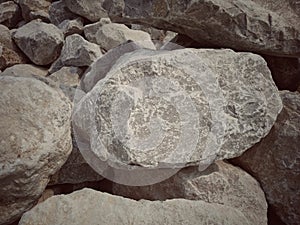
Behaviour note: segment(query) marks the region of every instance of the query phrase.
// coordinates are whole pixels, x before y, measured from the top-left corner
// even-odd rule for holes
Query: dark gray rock
[[[19,6],[13,1],[6,1],[2,3],[0,3],[0,23],[10,28],[11,28],[15,27],[18,23],[18,22],[22,20],[21,11]]]

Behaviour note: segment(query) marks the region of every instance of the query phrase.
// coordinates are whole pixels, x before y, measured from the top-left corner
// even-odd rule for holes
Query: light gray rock
[[[74,87],[78,86],[80,81],[80,76],[82,75],[83,71],[83,69],[76,67],[62,67],[60,70],[54,73],[47,77],[49,78],[60,84],[69,86]]]
[[[115,0],[107,2],[106,7],[113,22],[132,23],[139,23],[153,26],[160,29],[171,30],[188,36],[207,47],[226,47],[238,50],[256,52],[280,56],[287,56],[300,57],[300,5],[294,0],[285,1],[267,0],[231,0],[227,1],[211,0],[205,0],[183,1],[179,0],[169,1],[145,1],[142,3],[135,0]]]
[[[36,79],[25,77],[0,76],[0,87],[1,91],[0,104],[5,107],[0,107],[0,151],[1,155],[0,160],[0,208],[1,212],[0,217],[1,225],[8,224],[19,218],[22,214],[33,206],[43,192],[49,180],[49,176],[55,173],[63,164],[71,152],[72,146],[70,130],[71,102],[61,92]]]
[[[255,177],[260,182],[265,193],[270,207],[277,216],[287,225],[298,225],[300,220],[300,211],[299,207],[300,199],[300,185],[299,181],[300,173],[300,148],[300,93],[294,92],[282,91],[280,94],[284,105],[283,109],[269,134],[259,143],[247,151],[240,157],[233,160],[232,162],[243,168]]]
[[[260,56],[249,53],[236,53],[231,50],[203,50],[189,49],[170,51],[154,51],[142,49],[121,56],[105,76],[75,105],[73,124],[79,140],[83,145],[83,153],[86,160],[101,174],[107,171],[113,170],[113,178],[108,173],[109,179],[121,179],[117,183],[138,182],[144,179],[142,172],[136,172],[141,169],[181,168],[190,165],[198,165],[202,171],[215,160],[231,158],[238,156],[266,136],[275,122],[276,118],[282,107],[281,100],[266,63]],[[99,75],[94,63],[87,76],[90,82]],[[133,176],[125,175],[129,172],[138,173]],[[146,179],[157,179],[152,177]]]
[[[89,189],[84,189],[68,195],[60,195],[51,197],[28,212],[24,214],[19,224],[21,225],[40,224],[46,225],[55,224],[68,224],[71,220],[73,225],[90,224],[122,224],[126,225],[135,224],[143,224],[147,225],[154,224],[160,225],[167,224],[180,225],[184,224],[188,225],[201,224],[206,225],[217,224],[230,225],[251,224],[242,213],[235,209],[218,204],[212,204],[201,201],[193,201],[181,199],[169,200],[164,202],[154,201],[136,201],[106,194]]]
[[[100,21],[96,22],[97,23],[88,24],[85,26],[84,27],[84,34],[87,40],[91,40],[89,41],[96,43],[96,34],[101,27],[105,24],[107,24],[111,23],[110,19],[108,18],[101,18]]]
[[[40,19],[44,21],[44,22],[48,22],[49,20],[49,16],[48,9],[51,3],[51,0],[18,0],[19,2],[19,4],[22,10],[22,15],[26,22],[27,21],[28,22],[35,19]]]
[[[78,34],[74,34],[69,36],[65,39],[65,43],[62,49],[60,59],[63,65],[68,66],[88,66],[98,58],[103,55],[102,54],[99,45],[89,42],[79,35]]]
[[[75,14],[70,11],[67,7],[65,3],[65,1],[61,0],[60,1],[56,1],[52,3],[51,4],[49,7],[49,14],[50,22],[57,26],[65,20],[72,20],[78,18],[78,15]]]
[[[65,37],[74,34],[82,34],[83,32],[83,19],[81,18],[77,18],[73,20],[65,20],[57,26],[63,31]]]
[[[13,38],[18,46],[28,57],[31,61],[37,65],[47,65],[51,63],[59,56],[63,42],[63,35],[61,31],[57,27],[52,24],[48,24],[43,22],[36,21],[32,21],[17,29],[15,33],[13,34]]]
[[[76,14],[77,14],[91,21],[91,22],[95,22],[99,20],[104,17],[108,17],[106,10],[102,7],[104,0],[87,0],[89,1],[81,0],[65,0],[65,3],[69,9],[71,11]]]
[[[22,19],[21,12],[21,11],[18,5],[12,1],[6,1],[2,3],[0,3],[0,23],[10,28],[12,28]]]
[[[262,225],[267,225],[267,203],[265,199],[264,193],[260,187],[259,183],[251,176],[239,168],[224,162],[219,161],[209,166],[205,171],[199,172],[196,166],[183,169],[178,173],[169,179],[155,185],[136,187],[138,186],[127,186],[114,183],[113,186],[113,193],[127,198],[131,198],[137,200],[141,199],[154,200],[159,200],[163,201],[167,199],[182,198],[192,200],[201,200],[206,202],[219,204],[236,209],[243,213],[244,215],[251,224]]]
[[[146,48],[155,49],[154,45],[149,34],[145,32],[137,30],[133,30],[122,24],[113,23],[103,24],[100,22],[92,26],[85,27],[84,32],[87,39],[92,42],[100,45],[102,49],[107,51],[125,42],[130,40],[139,43]]]
[[[18,64],[16,65],[15,65],[5,69],[1,75],[10,76],[19,76],[21,75],[25,77],[30,77],[35,76],[46,77],[47,73],[48,73],[47,69],[40,67],[35,66],[30,64]]]

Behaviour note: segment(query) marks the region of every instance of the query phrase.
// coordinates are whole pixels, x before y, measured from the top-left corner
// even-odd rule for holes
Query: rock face
[[[0,4],[0,23],[10,28],[11,28],[17,25],[18,22],[21,21],[22,17],[21,15],[21,11],[18,5],[12,1],[6,1]]]
[[[73,35],[67,37],[60,56],[59,60],[61,60],[62,64],[66,66],[88,66],[98,58],[102,55],[101,51],[98,45],[87,41],[84,38],[77,34],[73,34]]]
[[[69,9],[71,11],[74,13],[79,15],[93,22],[95,22],[99,20],[104,17],[107,17],[107,13],[105,9],[103,9],[102,5],[104,1],[105,0],[91,0],[87,1],[83,0],[65,0],[65,3]]]
[[[41,19],[46,22],[49,21],[49,16],[48,9],[51,3],[51,0],[18,0],[19,4],[21,7],[22,11],[22,15],[26,22],[36,19]]]
[[[84,31],[85,35],[89,41],[99,44],[103,49],[107,51],[125,42],[130,40],[136,42],[138,42],[146,48],[155,49],[155,47],[153,43],[149,34],[145,32],[136,30],[132,30],[123,24],[111,23],[107,23],[109,24],[104,24],[97,29],[85,29]]]
[[[113,193],[121,196],[138,200],[140,199],[155,200],[162,200],[177,198],[182,198],[192,200],[201,200],[210,203],[216,203],[236,209],[243,213],[244,215],[250,223],[258,225],[267,224],[267,205],[264,194],[256,180],[239,168],[224,162],[218,161],[202,172],[198,171],[197,167],[191,167],[183,169],[178,173],[169,179],[157,184],[139,187],[127,186],[113,183]]]
[[[60,1],[56,1],[52,3],[49,7],[49,15],[51,23],[52,23],[57,26],[65,20],[72,20],[78,18],[78,15],[75,14],[70,11],[67,7],[65,3],[65,1],[61,0]]]
[[[273,79],[277,86],[280,90],[285,90],[296,91],[298,86],[300,85],[300,58],[291,58],[281,57],[267,56],[265,55],[263,56],[267,63],[271,71]]]
[[[68,195],[55,196],[48,199],[44,202],[38,205],[30,211],[24,214],[19,224],[21,225],[40,224],[46,225],[55,224],[68,224],[71,220],[73,225],[90,224],[122,224],[126,225],[135,224],[144,224],[146,225],[155,224],[159,225],[168,224],[180,225],[185,224],[190,225],[199,224],[203,224],[207,225],[211,224],[238,225],[242,224],[251,225],[243,214],[233,208],[228,207],[218,204],[212,204],[201,201],[193,201],[181,199],[169,200],[164,202],[136,201],[106,194],[89,189],[84,189]]]
[[[36,79],[21,77],[0,76],[0,87],[1,91],[0,104],[6,107],[0,107],[0,124],[1,128],[0,133],[0,151],[1,155],[0,162],[0,208],[1,212],[0,217],[1,224],[8,224],[14,221],[33,206],[44,190],[49,180],[49,176],[55,173],[66,160],[71,151],[70,119],[71,113],[71,105],[67,98],[60,92],[50,87],[44,83]]]
[[[113,171],[113,178],[108,173],[109,179],[121,179],[116,182],[124,183],[132,182],[138,186],[135,182],[145,179],[139,169],[176,168],[181,168],[188,165],[199,165],[202,171],[215,160],[236,157],[255,144],[269,132],[277,117],[282,107],[280,98],[265,62],[262,58],[256,55],[247,53],[236,53],[230,50],[200,50],[190,49],[170,51],[154,51],[142,49],[123,55],[107,74],[105,78],[99,81],[76,105],[73,120],[74,129],[80,142],[86,144],[82,152],[86,160],[101,174],[105,171]],[[120,171],[129,169],[136,176],[129,176]],[[97,69],[91,69],[97,78]],[[103,160],[107,162],[103,167]]]
[[[270,133],[259,143],[247,151],[240,157],[233,160],[233,162],[243,168],[255,177],[260,182],[265,193],[269,204],[280,218],[284,222],[288,225],[298,225],[300,220],[300,211],[299,207],[300,197],[300,185],[299,181],[300,175],[300,166],[299,162],[300,158],[300,94],[296,92],[294,93],[286,91],[282,91],[281,96],[284,107]]]
[[[151,25],[157,28],[174,31],[188,36],[205,46],[227,47],[238,50],[247,51],[253,51],[273,55],[281,56],[286,55],[296,57],[300,57],[300,5],[293,0],[279,2],[274,0],[269,0],[265,1],[261,0],[246,1],[242,0],[230,1],[209,0],[182,1],[178,0],[172,1],[147,1],[140,2],[133,0],[124,0],[120,1],[111,1],[106,6],[109,11],[110,16],[115,22],[138,23]]]
[[[28,57],[32,62],[38,65],[47,65],[54,61],[58,57],[60,53],[63,41],[63,34],[56,26],[37,21],[32,21],[17,29],[15,33],[13,34],[13,38],[18,46]]]

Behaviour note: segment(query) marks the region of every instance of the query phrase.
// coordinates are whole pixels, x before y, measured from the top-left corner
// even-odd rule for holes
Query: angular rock
[[[139,182],[144,179],[143,172],[147,173],[147,169],[180,168],[190,165],[199,165],[201,170],[205,169],[215,160],[231,158],[238,156],[266,136],[275,122],[276,118],[282,107],[281,100],[266,63],[260,56],[248,53],[236,53],[230,50],[203,50],[189,49],[170,51],[156,51],[141,49],[120,57],[107,73],[75,106],[75,111],[73,117],[73,126],[78,139],[84,149],[82,152],[86,160],[101,174],[112,170],[114,175],[106,174],[111,179],[119,179],[118,183]],[[95,77],[100,77],[95,62],[89,72],[90,82]],[[147,182],[158,182],[155,177],[149,176]],[[126,174],[135,173],[135,176]]]
[[[84,38],[77,34],[72,34],[74,35],[69,36],[66,38],[65,43],[62,49],[60,59],[63,65],[68,66],[88,66],[98,58],[103,55],[102,54],[100,48],[97,44],[91,43],[85,40]]]
[[[28,212],[24,214],[19,224],[21,225],[40,224],[46,225],[55,224],[68,224],[71,220],[73,225],[90,224],[122,224],[126,225],[135,224],[143,224],[147,225],[154,224],[192,225],[197,224],[211,224],[238,225],[242,224],[249,225],[251,224],[244,215],[235,209],[218,204],[180,199],[169,200],[164,202],[154,201],[136,201],[107,194],[95,191],[91,189],[84,189],[68,195],[60,195],[49,198],[44,202],[38,205]]]
[[[106,10],[102,8],[103,2],[106,0],[91,0],[87,1],[83,0],[65,0],[65,3],[69,9],[71,11],[76,14],[77,14],[91,21],[91,22],[95,22],[99,20],[104,17],[108,17]]]
[[[188,36],[205,46],[225,47],[245,51],[257,52],[271,55],[300,57],[300,5],[295,0],[283,1],[279,2],[274,0],[269,0],[265,1],[261,0],[241,0],[231,1],[207,0],[183,1],[177,0],[171,1],[147,1],[141,2],[133,0],[126,0],[118,1],[114,0],[107,3],[106,8],[109,12],[109,16],[114,22],[131,23],[139,23],[149,25],[161,29],[174,31]]]
[[[49,20],[49,16],[48,9],[51,3],[51,1],[49,0],[19,0],[19,4],[22,10],[22,15],[26,22],[27,21],[28,22],[35,19],[40,19],[44,21],[44,22],[48,22]]]
[[[300,220],[300,211],[299,207],[300,199],[300,185],[299,181],[300,175],[300,148],[300,93],[294,92],[282,91],[280,94],[284,105],[283,109],[269,134],[262,141],[251,148],[238,158],[232,160],[233,163],[243,168],[255,177],[260,183],[266,195],[269,205],[285,224],[290,225],[298,225]]]
[[[57,26],[65,20],[72,20],[78,18],[78,15],[75,14],[70,11],[67,7],[65,3],[65,1],[61,0],[60,1],[56,1],[52,3],[51,4],[49,7],[49,12],[50,22]]]
[[[78,19],[70,20],[65,20],[57,26],[63,31],[65,37],[74,34],[82,34],[83,32],[83,22],[82,18],[76,18]]]
[[[45,68],[39,67],[29,64],[19,64],[15,65],[5,69],[1,75],[10,76],[18,76],[22,75],[24,77],[33,77],[35,76],[46,77],[46,76],[48,72]]]
[[[13,34],[13,38],[18,46],[28,57],[32,62],[38,65],[47,65],[51,63],[59,56],[63,42],[63,35],[61,31],[54,25],[41,22],[37,21],[32,21],[17,29],[15,33]]]
[[[251,176],[239,168],[224,162],[218,161],[202,172],[198,171],[197,167],[191,167],[183,169],[178,173],[172,177],[160,183],[148,186],[143,186],[139,187],[135,186],[127,186],[114,183],[113,186],[113,193],[128,198],[136,199],[159,200],[163,201],[167,199],[182,198],[192,200],[201,200],[210,203],[216,203],[236,209],[243,213],[250,223],[258,225],[267,224],[267,203],[265,199],[264,193],[260,187],[259,183]]]
[[[1,212],[0,217],[1,224],[8,224],[19,218],[22,214],[33,206],[43,192],[49,180],[49,176],[55,173],[66,160],[71,151],[70,117],[71,115],[71,104],[67,98],[59,91],[36,79],[22,77],[0,76],[0,87],[1,91],[0,104],[6,107],[0,107],[0,151],[1,155],[0,160],[0,208]]]
[[[294,58],[278,57],[263,55],[265,56],[263,56],[267,63],[271,71],[273,79],[277,86],[280,90],[285,90],[296,91],[298,86],[300,85],[300,58]]]
[[[136,30],[132,30],[123,24],[110,23],[100,26],[101,23],[97,24],[91,29],[89,25],[89,29],[85,28],[84,31],[86,38],[91,42],[99,44],[101,48],[107,51],[125,42],[130,40],[139,43],[146,48],[155,49],[154,45],[149,34],[145,32]]]
[[[0,45],[0,69],[3,70],[7,68],[8,67],[15,65],[15,64],[26,63],[26,59],[19,54],[13,50],[11,49]]]
[[[71,86],[75,87],[79,85],[80,79],[81,74],[82,76],[83,71],[81,68],[75,67],[62,67],[60,70],[52,74],[47,78],[49,78],[60,84],[64,85]]]
[[[64,165],[52,176],[48,185],[67,184],[78,184],[86,182],[99,181],[103,179],[104,178],[94,171],[84,159],[81,154],[77,146],[76,141],[73,140],[73,148],[71,153],[68,159]]]
[[[89,40],[96,43],[96,36],[95,36],[98,31],[104,24],[108,24],[111,23],[110,19],[108,18],[101,18],[100,21],[99,21],[95,23],[89,24],[85,26],[84,27],[84,34],[87,40]]]
[[[21,12],[20,8],[17,4],[12,1],[7,1],[0,4],[0,23],[10,28],[12,28],[16,26],[18,22],[22,20]]]
[[[14,48],[14,44],[11,37],[10,30],[5,26],[1,24],[0,25],[0,34],[1,32],[0,41],[0,45],[4,46],[11,49]]]

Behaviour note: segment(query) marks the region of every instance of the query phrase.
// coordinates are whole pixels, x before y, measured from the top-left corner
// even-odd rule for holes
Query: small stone
[[[103,9],[102,5],[104,1],[105,0],[91,0],[87,1],[83,0],[65,0],[65,3],[69,9],[71,11],[74,13],[79,15],[91,21],[91,22],[95,22],[99,20],[104,17],[108,17],[107,13],[105,9]]]
[[[6,1],[0,4],[0,23],[10,28],[12,28],[16,26],[18,22],[22,20],[21,11],[18,5],[12,1]]]
[[[65,1],[62,0],[58,1],[52,2],[49,8],[49,12],[50,22],[57,26],[65,20],[72,20],[78,18],[78,15],[75,14],[70,11],[67,7],[65,3]]]
[[[84,34],[87,40],[91,40],[89,41],[96,43],[96,39],[95,36],[98,31],[104,24],[108,24],[111,23],[110,19],[108,18],[101,18],[100,21],[99,21],[95,23],[89,24],[85,26],[84,27]]]
[[[1,24],[0,25],[0,45],[4,46],[11,49],[15,47],[15,46],[11,37],[10,30],[5,26]]]
[[[22,10],[22,14],[24,19],[28,22],[32,20],[39,19],[40,19],[45,22],[48,22],[49,20],[49,16],[48,9],[51,3],[51,1],[43,0],[19,0],[19,4]]]
[[[0,69],[3,70],[7,68],[8,67],[12,66],[16,64],[26,63],[26,59],[13,50],[11,49],[0,45]]]
[[[83,19],[81,18],[76,18],[78,19],[70,20],[65,20],[57,26],[62,30],[62,33],[63,31],[65,37],[66,37],[73,34],[82,34],[83,32]]]
[[[66,85],[68,86],[75,87],[79,85],[80,79],[81,74],[82,76],[83,71],[81,68],[75,67],[62,67],[61,69],[47,77],[49,78],[60,84]]]
[[[59,56],[63,42],[63,34],[56,26],[42,22],[36,21],[32,21],[17,29],[15,33],[13,34],[13,38],[18,46],[28,57],[32,62],[38,65],[47,65],[51,63]]]

